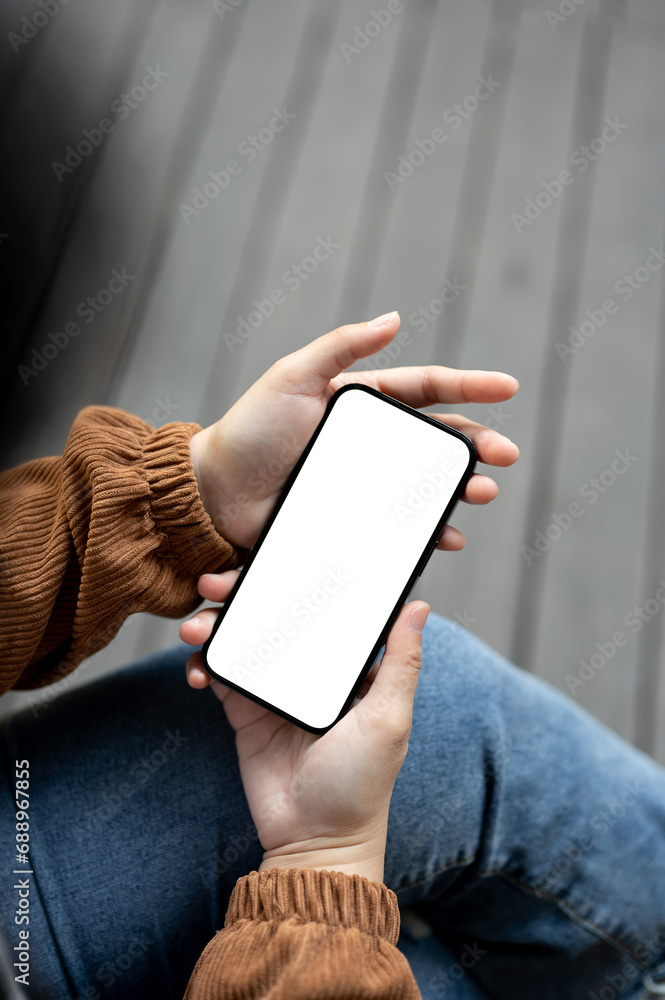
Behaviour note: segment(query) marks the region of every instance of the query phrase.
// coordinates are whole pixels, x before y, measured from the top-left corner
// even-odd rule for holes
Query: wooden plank
[[[636,40],[646,40],[650,45],[655,44],[661,45],[665,39],[661,29],[665,29],[665,8],[660,0],[628,0],[626,11],[626,20],[629,31],[634,25],[645,33],[631,35]]]
[[[575,174],[571,174],[571,183],[561,200],[561,228],[549,320],[548,345],[543,372],[543,381],[536,428],[537,450],[534,455],[533,472],[524,536],[525,540],[532,540],[549,514],[557,466],[560,459],[560,434],[570,371],[552,350],[553,342],[576,321],[591,201],[596,173],[595,168],[582,171],[575,166]],[[577,100],[573,124],[571,148],[576,150],[602,130],[602,109],[612,25],[602,13],[585,21],[577,87]],[[530,565],[522,565],[513,628],[512,658],[519,664],[533,668],[544,577],[543,563],[536,561]]]
[[[638,525],[636,532],[639,538],[643,556],[642,583],[636,603],[649,620],[644,622],[637,638],[636,660],[637,684],[633,738],[637,745],[649,752],[661,763],[665,764],[665,728],[662,724],[665,714],[665,616],[658,610],[663,594],[661,581],[665,579],[665,534],[663,530],[662,499],[665,488],[665,456],[662,445],[665,435],[665,401],[661,390],[665,380],[665,291],[661,277],[660,284],[660,316],[656,323],[655,337],[656,342],[650,389],[651,405],[650,422],[644,443],[650,462],[647,470],[648,486],[648,504],[640,538]]]
[[[570,125],[575,92],[575,73],[580,47],[580,31],[553,33],[542,18],[529,17],[527,11],[514,35],[517,47],[511,80],[505,82],[505,114],[494,174],[485,174],[482,182],[491,187],[486,221],[476,220],[483,237],[475,261],[465,252],[470,272],[446,268],[447,275],[469,281],[472,292],[461,355],[449,359],[464,368],[508,370],[522,381],[517,398],[501,407],[473,406],[463,408],[473,418],[496,427],[516,440],[523,456],[513,469],[492,471],[502,491],[490,508],[474,509],[461,504],[452,521],[468,536],[464,553],[436,555],[448,568],[440,569],[434,560],[422,581],[430,597],[437,573],[436,608],[461,621],[503,654],[510,654],[511,627],[517,592],[525,503],[538,443],[534,436],[533,417],[539,398],[539,374],[543,361],[547,331],[546,306],[550,298],[560,205],[555,205],[534,226],[518,235],[510,218],[537,189],[540,179],[561,168],[570,150]],[[448,364],[447,333],[449,321],[460,301],[441,315],[443,333],[437,333],[437,363]]]
[[[462,343],[467,324],[467,313],[473,294],[476,266],[486,220],[491,185],[503,123],[503,112],[511,82],[522,4],[517,0],[511,3],[494,6],[486,51],[481,68],[483,78],[497,81],[501,88],[485,106],[480,106],[473,115],[463,181],[457,206],[450,257],[446,273],[462,276],[468,292],[455,303],[455,308],[446,317],[442,316],[436,323],[440,334],[432,359],[435,364],[445,357],[448,364],[455,364],[461,352]]]
[[[380,114],[394,62],[400,22],[390,28],[358,60],[347,63],[339,45],[352,38],[360,17],[357,8],[347,3],[338,24],[331,23],[325,32],[317,30],[321,50],[311,56],[324,69],[316,101],[307,112],[306,128],[299,133],[299,144],[287,149],[274,149],[274,156],[288,157],[292,169],[283,192],[274,180],[285,177],[283,169],[266,174],[264,199],[282,206],[279,218],[271,219],[275,237],[270,241],[261,236],[269,252],[264,280],[253,263],[239,272],[243,283],[235,298],[244,308],[228,309],[232,330],[239,314],[246,315],[254,298],[260,299],[276,288],[284,288],[282,274],[310,253],[318,238],[341,244],[315,274],[296,289],[288,287],[285,301],[244,346],[233,353],[241,360],[240,384],[245,388],[276,359],[339,322],[335,309],[362,207],[365,178],[370,174],[373,151],[380,131]],[[349,177],[361,179],[350,186]]]
[[[659,246],[663,227],[663,170],[659,155],[663,121],[661,90],[665,82],[659,50],[640,47],[640,73],[635,72],[637,46],[628,36],[616,35],[609,54],[608,81],[601,114],[629,124],[629,129],[597,160],[588,246],[574,315],[558,325],[561,332],[598,313],[609,296],[617,302],[617,310],[566,364],[570,379],[562,429],[560,467],[548,507],[541,510],[541,529],[572,500],[581,501],[582,515],[540,561],[544,585],[535,654],[537,671],[564,688],[573,686],[576,699],[627,738],[643,743],[642,720],[636,713],[639,647],[628,615],[652,595],[654,569],[643,534],[648,512],[651,449],[661,447],[649,432],[654,421],[658,386],[645,375],[653,370],[659,335],[659,291],[663,277],[658,273],[627,302],[615,289],[617,280],[643,266],[652,246]],[[612,485],[613,473],[609,473],[617,449],[637,458]],[[596,499],[584,484],[603,473],[603,491]],[[625,645],[612,653],[612,636],[617,631],[625,633]],[[553,339],[566,341],[566,333],[556,335],[552,327]],[[579,686],[567,678],[582,679]]]
[[[443,277],[456,278],[446,268],[451,252],[455,215],[468,156],[472,119],[456,117],[452,107],[472,95],[477,85],[490,26],[490,10],[484,2],[472,2],[452,7],[439,7],[431,27],[429,44],[425,55],[422,80],[407,134],[401,148],[394,148],[382,159],[372,181],[389,192],[390,197],[385,213],[389,220],[376,271],[376,281],[366,289],[371,301],[364,311],[371,316],[397,306],[402,318],[401,330],[409,333],[413,340],[391,364],[422,364],[431,361],[438,333],[435,321],[429,322],[421,314],[409,319],[441,292]],[[418,149],[416,142],[431,141],[431,132],[440,127],[447,137],[401,185],[393,180],[394,190],[390,191],[383,173],[398,171],[398,158]],[[379,366],[387,366],[388,357],[376,360]],[[392,135],[392,126],[385,130]]]
[[[244,19],[208,122],[201,124],[202,136],[197,154],[180,180],[179,189],[170,191],[163,208],[172,222],[159,271],[155,276],[115,397],[119,405],[144,413],[149,412],[153,400],[169,395],[178,408],[173,419],[202,421],[211,366],[219,346],[224,313],[239,271],[241,249],[248,237],[264,173],[269,167],[272,145],[250,162],[238,153],[238,146],[269,123],[275,106],[282,103],[299,39],[293,29],[302,5],[301,0],[289,9],[248,5],[233,11],[234,16],[242,11]],[[193,207],[195,187],[201,191],[234,157],[242,169],[239,175],[229,176],[227,187],[206,204],[197,199],[200,215],[187,214],[186,206]],[[224,377],[229,393],[219,381],[211,390],[210,419],[219,417],[230,404],[238,370],[230,353]],[[256,50],[274,52],[274,59],[254,60]],[[288,141],[288,125],[283,136],[276,133],[274,143]],[[164,357],[155,359],[155,343],[160,345]]]
[[[405,11],[366,48],[347,61],[340,46],[352,42],[356,28],[369,18],[369,9],[362,10],[348,1],[340,7],[340,16],[329,31],[325,53],[321,54],[324,72],[298,156],[269,260],[266,280],[257,287],[266,292],[276,288],[285,290],[286,299],[277,312],[249,341],[243,353],[242,384],[250,384],[277,358],[296,349],[345,320],[338,310],[344,279],[363,207],[363,193],[371,170],[372,158],[381,128],[381,117],[399,49]],[[327,242],[329,236],[337,247],[313,274],[296,287],[292,279],[286,290],[281,277],[311,253],[319,238]],[[251,294],[248,286],[244,297],[249,301],[258,288]]]
[[[428,83],[420,88],[419,104],[424,101],[423,116],[428,119],[442,115],[441,76],[470,78],[467,50],[465,67],[461,57],[456,58],[450,11],[437,10],[435,30],[430,30],[431,21],[416,16],[412,25],[406,19],[415,16],[416,8],[406,7],[397,23],[389,26],[358,58],[346,63],[338,44],[353,38],[360,19],[356,7],[348,7],[341,18],[335,46],[331,50],[319,101],[302,151],[276,245],[265,292],[279,285],[282,272],[306,253],[317,235],[331,236],[342,245],[329,260],[280,307],[278,316],[254,335],[245,347],[247,362],[243,382],[249,384],[275,359],[341,322],[352,320],[343,283],[351,267],[356,267],[369,292],[372,271],[382,248],[374,243],[370,251],[362,236],[363,229],[380,229],[380,214],[389,212],[383,198],[368,217],[363,193],[379,186],[392,198],[382,173],[404,151],[403,127],[413,131],[413,122],[403,118],[410,104],[395,109],[390,94],[402,89],[401,66],[412,63],[429,35],[430,43],[425,62]],[[487,10],[477,3],[456,14],[455,27],[464,27],[464,38],[475,40],[478,27],[487,21]],[[422,240],[401,281],[404,288],[431,263],[426,240]],[[421,201],[440,194],[433,176]],[[395,112],[382,121],[382,108]],[[384,152],[387,139],[393,144],[390,153]],[[365,252],[359,256],[357,246],[363,245]],[[402,228],[408,226],[408,219],[403,215]],[[440,230],[435,230],[434,239],[441,239]],[[349,177],[359,179],[350,187]],[[477,46],[483,45],[481,31]]]
[[[349,44],[370,15],[368,9],[363,13],[354,5],[346,3],[334,37],[321,96],[303,152],[271,271],[277,281],[282,270],[309,251],[317,236],[330,234],[340,247],[315,276],[302,285],[280,312],[282,353],[298,347],[332,327],[351,320],[355,308],[346,300],[344,289],[367,213],[367,190],[383,181],[377,177],[376,158],[385,130],[385,107],[393,107],[392,127],[398,134],[408,123],[408,109],[401,104],[395,108],[391,96],[409,52],[402,48],[414,35],[422,41],[432,14],[432,4],[425,5],[419,16],[413,8],[405,8],[367,48],[355,54],[348,63],[341,50],[341,44]],[[369,280],[376,254],[369,252],[360,272]],[[375,216],[370,225],[381,225]]]
[[[277,357],[341,322],[349,322],[383,308],[384,294],[371,289],[374,268],[388,266],[389,273],[379,277],[395,302],[428,272],[437,281],[440,264],[429,249],[446,238],[440,228],[430,226],[427,234],[415,232],[410,216],[414,200],[424,212],[424,206],[433,196],[437,208],[454,198],[454,185],[461,173],[462,145],[458,144],[453,153],[456,165],[443,193],[436,174],[430,173],[424,188],[412,184],[404,202],[388,188],[383,173],[394,166],[420,125],[412,120],[409,100],[397,108],[390,95],[403,89],[402,68],[419,57],[425,66],[415,108],[430,131],[444,112],[447,89],[459,99],[467,92],[461,88],[477,82],[469,67],[469,48],[462,57],[454,42],[456,28],[480,54],[488,13],[483,4],[470,4],[453,12],[438,8],[433,23],[410,6],[358,58],[347,64],[339,51],[333,52],[284,218],[267,289],[277,284],[283,269],[303,255],[316,234],[331,234],[342,245],[329,262],[305,284],[280,308],[279,323],[255,335],[247,346],[249,384]],[[361,20],[356,7],[348,7],[341,19],[337,42],[351,40]],[[383,241],[366,242],[364,230],[382,229],[381,215],[389,217],[394,205],[397,230]],[[371,293],[377,304],[352,307],[347,276],[355,269],[366,301]],[[368,215],[366,192],[380,190]],[[263,345],[270,334],[272,342],[267,356]],[[399,241],[408,231],[410,243],[403,247]],[[425,58],[421,54],[429,37]]]
[[[285,135],[278,138],[262,156],[263,174],[248,233],[240,251],[235,279],[220,318],[220,331],[237,333],[238,317],[246,318],[253,309],[253,299],[260,299],[268,278],[271,257],[276,245],[285,202],[292,188],[295,170],[317,101],[339,11],[336,6],[309,5],[299,20],[301,30],[292,62],[280,62],[280,67],[290,69],[285,88],[276,92],[269,84],[265,97],[271,99],[278,95],[281,103],[296,118],[286,126]],[[210,421],[219,415],[219,395],[233,383],[237,370],[237,362],[230,361],[229,348],[220,336],[209,369],[209,376],[203,400],[203,420]],[[239,348],[236,357],[241,364],[245,363],[246,352]],[[310,250],[309,239],[306,248],[295,258],[296,262]],[[265,326],[261,326],[262,333],[267,333]]]
[[[375,281],[380,254],[384,246],[388,223],[396,202],[395,194],[386,181],[386,168],[392,173],[397,170],[398,157],[408,148],[406,141],[411,133],[415,107],[424,82],[423,75],[427,55],[431,55],[435,45],[433,27],[441,24],[440,13],[433,2],[407,8],[399,24],[398,46],[392,64],[392,71],[386,88],[379,129],[376,135],[368,174],[365,180],[361,208],[345,268],[344,282],[340,294],[340,309],[353,318],[367,313],[370,290]],[[420,156],[425,160],[425,154],[419,149]],[[445,59],[445,51],[439,56]]]

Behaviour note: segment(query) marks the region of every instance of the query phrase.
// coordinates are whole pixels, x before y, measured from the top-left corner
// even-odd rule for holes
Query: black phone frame
[[[222,607],[209,637],[201,649],[202,664],[209,676],[302,729],[316,735],[323,735],[335,726],[349,710],[357,693],[370,670],[393,625],[416,582],[424,570],[444,528],[458,503],[477,464],[477,454],[472,441],[459,431],[430,416],[363,383],[347,383],[335,392],[328,402],[325,412],[289,476],[261,533],[242,568],[240,574]],[[293,485],[307,457],[314,445],[337,400],[346,392],[359,389],[364,391],[463,441],[469,450],[469,462],[433,533],[422,552],[398,600],[336,719],[326,727],[318,728],[310,726],[246,690],[241,686],[216,674],[207,661],[207,651],[232,602]]]

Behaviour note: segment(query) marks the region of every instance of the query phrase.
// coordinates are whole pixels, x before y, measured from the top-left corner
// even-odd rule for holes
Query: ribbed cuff
[[[151,493],[150,506],[157,529],[166,536],[172,556],[194,577],[202,573],[232,568],[237,564],[237,553],[233,546],[217,532],[201,501],[191,462],[189,443],[191,437],[202,429],[199,425],[191,423],[170,423],[156,430],[144,444],[142,465]]]
[[[398,903],[395,894],[382,883],[371,881],[357,874],[307,868],[275,868],[259,872],[255,871],[238,879],[231,896],[226,916],[225,928],[241,920],[283,921],[295,916],[306,922],[317,922],[357,929],[370,935],[377,935],[395,945],[399,935],[400,924]]]

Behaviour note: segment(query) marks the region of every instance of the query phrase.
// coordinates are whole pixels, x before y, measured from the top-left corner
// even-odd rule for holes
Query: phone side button
[[[421,569],[418,574],[417,579],[421,577],[427,566],[431,557],[433,551],[433,547],[430,547],[426,554],[424,563]]]

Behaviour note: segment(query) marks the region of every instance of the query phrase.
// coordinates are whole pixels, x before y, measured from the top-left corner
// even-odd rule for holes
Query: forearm
[[[33,687],[58,679],[113,638],[128,615],[143,611],[171,618],[188,614],[200,601],[195,583],[202,572],[234,567],[238,553],[215,530],[200,501],[189,455],[189,439],[199,428],[194,424],[172,424],[157,430],[135,416],[109,407],[91,407],[80,413],[71,430],[63,457],[38,460],[0,475],[0,688]]]

